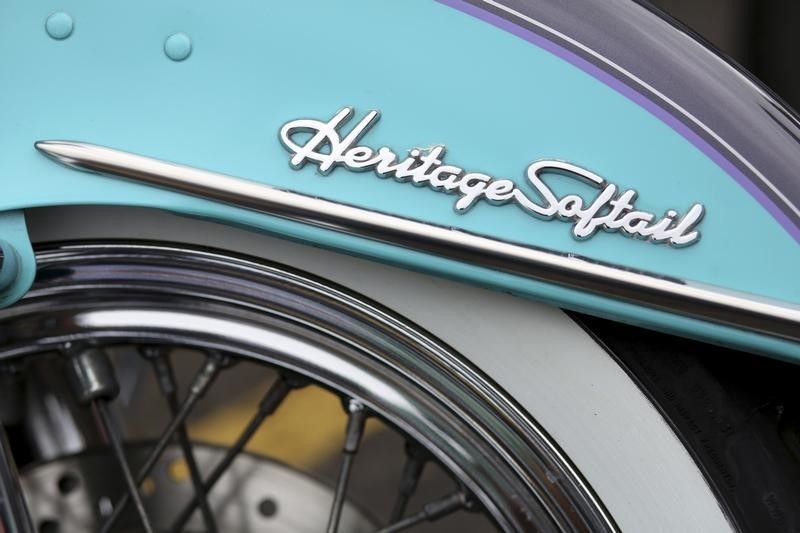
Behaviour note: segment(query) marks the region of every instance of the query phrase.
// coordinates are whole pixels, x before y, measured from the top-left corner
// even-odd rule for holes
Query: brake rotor
[[[297,470],[267,458],[242,452],[207,496],[215,515],[218,530],[226,532],[278,532],[317,533],[325,529],[334,492],[326,485]],[[109,450],[93,450],[35,465],[22,472],[22,484],[34,524],[41,533],[64,533],[97,531],[113,509],[113,503],[126,489],[115,458]],[[140,487],[144,503],[156,531],[170,531],[177,515],[189,504],[195,493],[191,480],[185,473],[185,464],[180,447],[174,445],[167,448],[152,471]],[[377,530],[376,523],[350,502],[345,502],[339,530],[357,533]],[[194,455],[201,472],[207,473],[222,459],[225,449],[194,443]],[[137,470],[144,462],[153,443],[140,443],[126,447],[126,454],[133,469]],[[135,513],[129,508],[117,523],[114,532],[140,531],[141,526]],[[197,510],[183,531],[200,532],[206,529]]]

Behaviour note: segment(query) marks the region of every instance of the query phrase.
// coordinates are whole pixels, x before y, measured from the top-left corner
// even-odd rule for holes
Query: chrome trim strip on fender
[[[438,256],[599,295],[655,309],[800,343],[800,307],[787,302],[762,299],[752,295],[727,291],[720,288],[594,262],[578,256],[498,240],[483,236],[278,189],[259,183],[87,143],[68,141],[39,141],[34,144],[40,152],[69,167],[123,178],[229,204],[236,207],[380,242],[426,252]]]

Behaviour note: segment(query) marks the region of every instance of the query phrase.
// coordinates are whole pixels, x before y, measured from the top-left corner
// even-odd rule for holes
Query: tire
[[[213,246],[236,253],[255,255],[299,269],[362,294],[423,327],[468,360],[516,405],[521,413],[532,418],[557,445],[589,493],[595,495],[618,528],[624,531],[731,531],[731,524],[699,468],[667,423],[637,385],[599,343],[560,310],[512,296],[349,257],[240,230],[145,209],[91,208],[38,209],[28,213],[29,226],[34,242],[91,239],[143,239]]]
[[[597,319],[583,316],[577,318],[599,337],[649,395],[691,451],[740,530],[755,533],[800,532],[800,407],[796,384],[800,381],[800,369],[795,365]]]

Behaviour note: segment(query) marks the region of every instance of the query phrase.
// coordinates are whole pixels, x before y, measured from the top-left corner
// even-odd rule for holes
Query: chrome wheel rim
[[[62,349],[65,344],[129,342],[189,346],[252,359],[302,374],[348,398],[354,398],[430,451],[474,497],[503,530],[614,530],[614,526],[595,497],[550,439],[499,389],[459,356],[425,330],[352,293],[284,267],[213,251],[146,244],[78,244],[50,246],[38,252],[38,284],[21,303],[0,313],[0,360],[9,361],[51,349]]]

